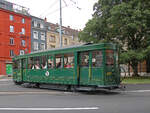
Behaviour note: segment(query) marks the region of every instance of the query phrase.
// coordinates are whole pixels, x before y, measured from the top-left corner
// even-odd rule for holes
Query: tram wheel
[[[36,88],[40,88],[40,84],[38,83],[36,83],[35,86]]]
[[[21,82],[14,81],[15,85],[21,85],[23,83]]]
[[[71,91],[71,85],[68,85],[66,90],[69,91]]]

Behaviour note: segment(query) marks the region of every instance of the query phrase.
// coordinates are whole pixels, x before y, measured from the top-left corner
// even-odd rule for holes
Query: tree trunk
[[[133,70],[133,75],[131,76],[139,76],[138,71],[138,61],[134,60],[132,61],[131,62],[131,66]]]

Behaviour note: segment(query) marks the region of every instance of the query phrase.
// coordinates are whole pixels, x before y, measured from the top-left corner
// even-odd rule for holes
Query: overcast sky
[[[93,10],[93,5],[98,1],[96,0],[62,0],[62,25],[67,27],[68,26],[75,29],[83,29],[87,21],[92,18]],[[30,9],[30,13],[35,16],[39,17],[44,18],[46,17],[49,22],[54,23],[59,23],[59,1],[61,0],[6,0],[23,6],[24,6]]]

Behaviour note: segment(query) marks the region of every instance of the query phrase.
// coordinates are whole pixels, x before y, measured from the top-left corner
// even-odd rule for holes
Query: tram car
[[[38,85],[38,86],[42,84],[59,85],[63,85],[69,87],[67,88],[76,87],[81,87],[100,88],[111,89],[118,88],[120,84],[120,73],[118,61],[118,52],[119,50],[117,45],[116,44],[108,43],[102,43],[98,44],[82,45],[62,48],[59,48],[48,50],[36,52],[31,52],[33,53],[17,56],[13,58],[13,80],[15,84],[30,83],[32,83]]]

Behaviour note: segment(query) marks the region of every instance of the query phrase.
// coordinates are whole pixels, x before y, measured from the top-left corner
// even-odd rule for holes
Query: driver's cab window
[[[103,62],[101,61],[103,61],[103,57],[102,52],[101,50],[96,50],[98,51],[92,51],[92,67],[101,67]]]
[[[80,53],[80,66],[83,67],[89,67],[89,52],[84,52]]]
[[[114,51],[112,50],[106,50],[106,64],[107,66],[114,65]]]

